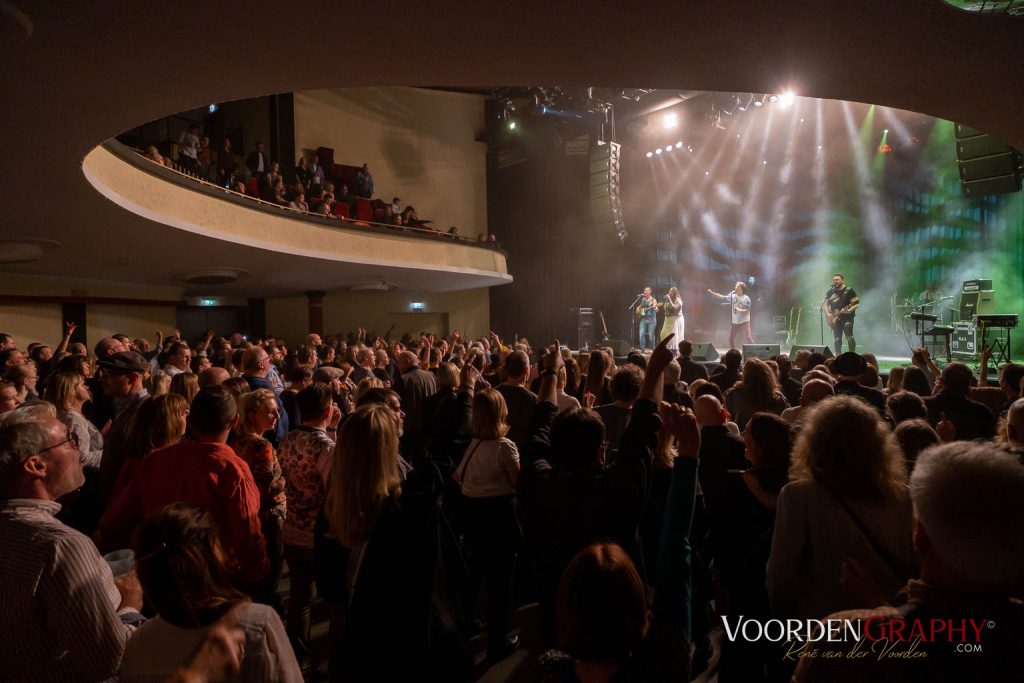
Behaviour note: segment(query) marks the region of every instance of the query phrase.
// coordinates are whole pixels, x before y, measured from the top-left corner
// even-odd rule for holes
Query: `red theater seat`
[[[373,215],[372,204],[370,200],[361,197],[356,199],[356,219],[362,221],[373,221]]]
[[[258,182],[255,178],[250,178],[246,184],[246,195],[257,198],[259,198],[258,186]]]

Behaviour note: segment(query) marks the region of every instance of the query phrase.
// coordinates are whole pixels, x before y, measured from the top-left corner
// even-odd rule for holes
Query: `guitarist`
[[[842,338],[845,334],[849,352],[855,352],[856,343],[853,332],[855,313],[860,303],[856,293],[852,288],[845,286],[845,280],[842,274],[836,273],[832,280],[832,286],[826,293],[822,306],[829,325],[833,331],[836,356],[842,354]]]
[[[639,331],[639,345],[641,351],[649,350],[653,350],[657,343],[656,334],[656,326],[658,303],[657,299],[653,295],[651,287],[645,287],[643,291],[643,296],[639,306],[635,309],[640,318]]]

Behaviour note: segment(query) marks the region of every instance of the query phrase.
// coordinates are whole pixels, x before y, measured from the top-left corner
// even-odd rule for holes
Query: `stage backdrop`
[[[1024,194],[967,199],[960,194],[952,123],[924,115],[863,104],[796,97],[791,104],[768,103],[707,122],[706,101],[682,105],[679,129],[665,130],[654,115],[648,122],[621,127],[623,205],[630,238],[625,246],[594,230],[589,217],[586,156],[577,156],[579,135],[597,136],[582,123],[525,120],[513,133],[493,122],[488,171],[490,224],[508,250],[516,284],[492,290],[492,321],[504,331],[543,337],[576,334],[570,309],[584,304],[605,309],[612,337],[629,338],[631,321],[624,309],[643,285],[654,285],[661,297],[672,284],[680,287],[684,297],[688,338],[725,345],[729,312],[704,292],[708,287],[724,293],[738,280],[751,283],[757,341],[818,343],[820,335],[818,308],[834,272],[842,272],[863,300],[855,328],[860,350],[905,356],[916,341],[905,334],[905,316],[927,287],[948,298],[943,305],[956,308],[961,281],[976,278],[993,279],[998,311],[1020,313],[1024,302]]]

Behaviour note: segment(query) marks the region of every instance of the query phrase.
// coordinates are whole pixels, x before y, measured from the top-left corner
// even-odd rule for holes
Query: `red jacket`
[[[219,538],[222,547],[227,553],[233,574],[243,583],[252,583],[264,578],[269,568],[259,518],[260,496],[248,465],[235,454],[232,448],[222,443],[206,443],[190,439],[152,453],[142,460],[130,482],[109,504],[101,522],[98,537],[100,547],[107,550],[127,547],[132,531],[147,517],[171,503],[186,502],[208,511],[220,530]]]

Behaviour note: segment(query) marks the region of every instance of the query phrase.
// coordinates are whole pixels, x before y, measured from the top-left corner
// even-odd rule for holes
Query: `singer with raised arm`
[[[743,282],[736,281],[733,292],[723,295],[707,288],[707,293],[728,303],[731,307],[731,325],[729,339],[729,349],[737,348],[735,342],[736,334],[742,334],[745,342],[749,344],[755,343],[751,335],[750,320],[751,298],[745,294],[746,286]]]
[[[664,312],[664,318],[660,336],[663,339],[671,334],[675,334],[675,339],[680,340],[685,339],[685,324],[684,317],[682,312],[683,304],[679,291],[676,287],[671,287],[668,292],[662,304]],[[678,353],[678,349],[673,349],[673,354]]]
[[[639,346],[641,351],[653,350],[657,343],[656,335],[656,325],[658,302],[653,295],[651,287],[645,287],[639,304],[635,310],[640,318],[639,329]]]
[[[837,273],[833,276],[831,288],[826,292],[822,307],[829,326],[833,331],[835,350],[836,357],[842,353],[842,336],[846,337],[848,351],[855,352],[856,344],[853,332],[855,313],[860,304],[859,298],[853,289],[845,285],[845,279],[842,274]]]

